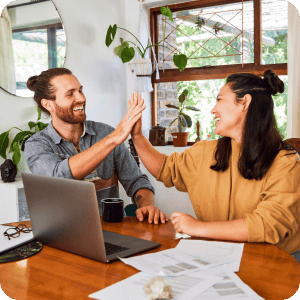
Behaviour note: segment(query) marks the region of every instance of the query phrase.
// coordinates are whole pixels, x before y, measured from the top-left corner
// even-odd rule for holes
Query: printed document
[[[238,271],[243,250],[244,244],[233,243],[217,242],[194,240],[181,240],[178,244],[176,248],[166,250],[151,254],[147,254],[128,258],[120,258],[120,260],[126,264],[130,265],[139,270],[154,276],[179,276],[194,272],[203,270],[220,265],[227,264],[232,267],[232,271]]]
[[[152,277],[145,273],[140,272],[124,280],[110,286],[93,294],[89,295],[90,298],[105,300],[148,300],[148,296],[144,293],[143,288],[148,282]],[[194,299],[196,295],[198,295],[212,286],[223,278],[198,272],[192,274],[184,275],[177,277],[165,277],[169,282],[172,289],[172,300],[190,300]]]
[[[194,260],[205,263],[208,263],[211,268],[219,262],[227,262],[232,271],[237,272],[239,268],[244,247],[244,243],[238,243],[222,242],[214,241],[192,240],[181,240],[178,244],[174,249],[184,254],[194,258]]]
[[[238,299],[247,300],[262,300],[263,298],[258,295],[247,285],[234,273],[228,267],[221,266],[213,268],[203,271],[206,274],[214,275],[222,277],[222,280],[218,282],[208,289],[202,293],[193,298],[193,300],[234,300]]]

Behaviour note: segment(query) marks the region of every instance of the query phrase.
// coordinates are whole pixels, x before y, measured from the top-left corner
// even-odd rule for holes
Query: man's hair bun
[[[35,87],[37,82],[39,78],[39,76],[33,76],[28,79],[26,84],[28,89],[32,91],[35,91]]]
[[[271,70],[264,71],[263,78],[265,85],[268,89],[269,90],[271,95],[274,95],[278,93],[283,93],[284,91],[284,84],[282,80]]]

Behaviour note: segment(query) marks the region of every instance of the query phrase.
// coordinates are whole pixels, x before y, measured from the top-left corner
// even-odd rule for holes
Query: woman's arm
[[[156,178],[158,175],[162,165],[164,157],[163,154],[156,150],[154,148],[147,139],[142,133],[142,123],[140,117],[135,124],[131,132],[131,136],[138,154],[140,158],[144,165],[151,174]],[[129,109],[133,107],[138,105],[143,106],[144,102],[140,95],[136,92],[137,93],[131,95],[131,99],[128,102]]]
[[[248,242],[248,231],[245,219],[240,219],[228,221],[222,221],[202,222],[187,214],[178,212],[172,213],[171,220],[176,231],[180,233],[184,233],[194,237],[199,237],[220,240],[227,240],[243,242]]]

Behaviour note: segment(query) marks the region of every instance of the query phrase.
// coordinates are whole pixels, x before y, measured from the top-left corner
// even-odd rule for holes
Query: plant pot
[[[187,145],[189,132],[174,132],[176,133],[171,133],[173,139],[173,143],[174,147],[186,147]]]
[[[140,77],[147,76],[151,76],[155,69],[155,65],[154,61],[153,64],[150,59],[142,58],[138,58],[140,59],[136,59],[135,62],[131,63],[128,63],[128,65],[131,71],[136,74],[137,77],[142,76]]]

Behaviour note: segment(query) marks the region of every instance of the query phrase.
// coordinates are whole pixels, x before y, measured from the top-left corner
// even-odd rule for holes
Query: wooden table
[[[53,248],[44,245],[42,251],[27,259],[14,262],[0,264],[0,278],[1,288],[11,298],[20,300],[29,299],[52,299],[90,299],[88,295],[137,273],[137,270],[119,261],[105,264]],[[265,299],[287,299],[296,293],[300,282],[300,265],[291,255],[275,246],[267,244],[246,243],[243,254],[239,271],[237,275],[257,293]],[[134,217],[126,217],[123,222],[114,224],[102,222],[103,229],[154,241],[161,243],[161,247],[155,249],[150,252],[156,252],[176,246],[179,240],[174,240],[175,232],[171,223],[155,225],[144,222],[138,222]],[[29,226],[30,222],[22,222]]]

